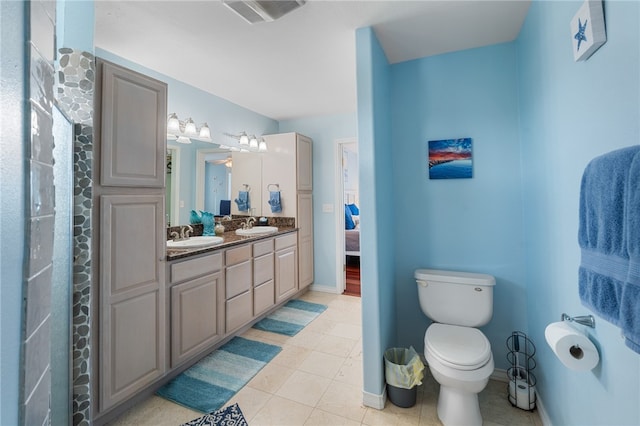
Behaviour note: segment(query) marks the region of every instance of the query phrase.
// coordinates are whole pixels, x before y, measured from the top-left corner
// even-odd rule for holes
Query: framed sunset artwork
[[[430,179],[449,179],[472,178],[473,165],[472,150],[472,138],[461,138],[459,139],[454,139],[436,140],[428,141],[428,170]]]

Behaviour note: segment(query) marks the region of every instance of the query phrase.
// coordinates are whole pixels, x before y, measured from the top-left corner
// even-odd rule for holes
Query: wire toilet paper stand
[[[535,346],[525,333],[518,331],[514,331],[507,339],[506,344],[509,351],[507,354],[507,359],[511,366],[507,371],[509,381],[508,388],[508,400],[514,406],[527,411],[535,410],[536,397],[535,388],[536,382],[536,378],[532,371],[537,366],[534,357],[536,349]]]

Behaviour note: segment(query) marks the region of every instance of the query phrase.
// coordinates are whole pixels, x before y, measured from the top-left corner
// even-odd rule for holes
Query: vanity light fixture
[[[266,142],[263,137],[261,137],[258,144],[258,151],[261,152],[266,152],[267,150],[267,146]]]
[[[255,135],[252,135],[249,139],[249,148],[252,150],[257,150],[258,148],[258,141]]]
[[[176,113],[171,113],[168,118],[167,127],[167,139],[175,141],[178,143],[186,144],[190,144],[192,139],[207,142],[212,142],[210,129],[206,122],[199,128],[196,125],[194,121],[190,118],[185,121],[180,121]]]
[[[239,140],[239,144],[244,146],[248,146],[249,144],[249,138],[245,132],[244,131],[240,133]]]
[[[268,152],[267,144],[263,137],[257,137],[254,135],[248,136],[246,132],[243,131],[236,135],[235,134],[223,133],[227,136],[236,140],[238,144],[229,146],[224,145],[224,147],[233,151],[250,152]]]

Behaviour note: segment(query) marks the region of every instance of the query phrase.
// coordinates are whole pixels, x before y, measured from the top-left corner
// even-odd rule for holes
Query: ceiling
[[[510,41],[517,37],[530,4],[530,0],[492,1],[425,0],[415,1],[343,1],[309,0],[301,7],[273,22],[249,24],[217,0],[185,1],[131,1],[97,0],[96,5],[95,46],[276,120],[356,112],[356,80],[355,29],[372,25],[390,64],[438,54]]]

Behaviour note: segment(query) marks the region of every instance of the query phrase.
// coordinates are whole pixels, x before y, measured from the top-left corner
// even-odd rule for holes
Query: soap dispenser
[[[216,222],[215,226],[214,227],[214,232],[216,236],[221,236],[223,235],[225,231],[225,227],[219,222]]]

